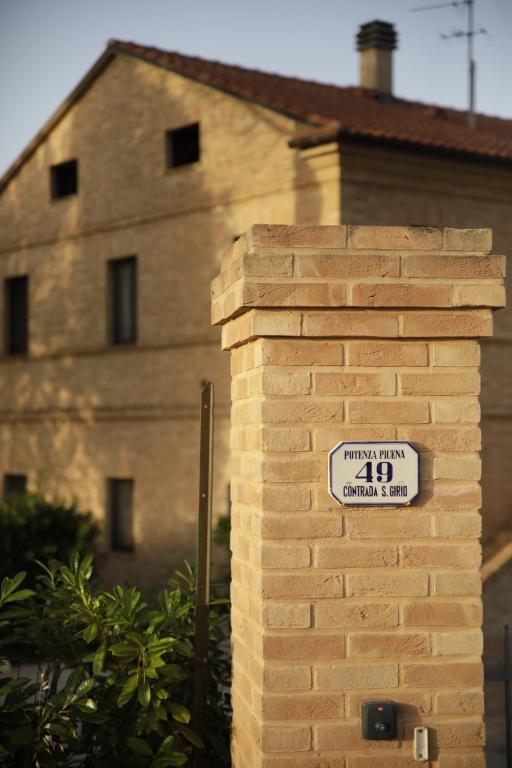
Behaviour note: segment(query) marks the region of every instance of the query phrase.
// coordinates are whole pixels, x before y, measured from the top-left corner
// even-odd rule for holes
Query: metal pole
[[[210,595],[212,496],[214,388],[212,382],[205,382],[201,392],[199,496],[198,513],[196,604],[195,650],[194,693],[192,724],[197,734],[205,741],[206,733],[206,719],[208,676],[208,622]],[[204,750],[195,749],[194,768],[200,768],[204,763]]]
[[[505,705],[505,720],[506,742],[507,768],[512,768],[512,713],[511,709],[512,699],[511,695],[510,664],[510,647],[509,626],[505,624],[504,635],[504,665]]]
[[[475,73],[476,65],[473,57],[474,21],[474,0],[467,0],[468,12],[468,30],[467,34],[468,44],[468,57],[469,79],[469,113],[468,115],[470,128],[474,128],[476,123],[475,106]]]

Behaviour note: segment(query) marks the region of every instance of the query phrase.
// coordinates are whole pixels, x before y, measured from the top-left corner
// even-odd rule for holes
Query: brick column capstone
[[[232,352],[232,497],[233,759],[235,768],[412,768],[412,728],[421,724],[430,728],[430,766],[445,768],[481,768],[484,764],[480,518],[479,338],[492,334],[492,309],[504,306],[504,257],[491,255],[491,231],[392,227],[294,227],[256,225],[233,246],[213,284],[213,323],[223,324],[223,348]],[[327,452],[342,440],[405,440],[421,451],[421,493],[408,507],[343,507],[330,497],[327,486]],[[360,704],[369,698],[398,702],[398,739],[393,741],[366,741],[361,737]]]

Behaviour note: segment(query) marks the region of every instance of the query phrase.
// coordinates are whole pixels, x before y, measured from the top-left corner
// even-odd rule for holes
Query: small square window
[[[50,168],[51,184],[51,195],[53,199],[58,199],[78,193],[78,161],[75,159],[69,161],[55,165]]]
[[[4,499],[7,500],[13,496],[23,494],[26,492],[27,484],[27,476],[20,474],[4,474]]]
[[[5,307],[4,305],[5,351],[7,355],[27,354],[28,348],[28,277],[24,275],[5,279],[4,288]]]
[[[108,480],[108,517],[110,529],[111,547],[112,551],[131,552],[134,550],[133,523],[133,493],[134,481],[131,479],[116,479],[112,478]]]
[[[195,123],[184,127],[167,131],[166,136],[166,144],[167,166],[169,168],[177,167],[198,162],[200,156],[199,133],[199,124]]]

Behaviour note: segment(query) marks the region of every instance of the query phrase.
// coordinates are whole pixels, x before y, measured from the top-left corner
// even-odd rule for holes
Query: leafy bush
[[[41,767],[76,766],[95,768],[119,765],[158,768],[186,765],[194,745],[203,747],[190,725],[190,707],[192,696],[195,595],[191,573],[171,579],[168,587],[159,593],[157,606],[146,605],[139,591],[132,586],[116,587],[108,593],[91,586],[92,556],[80,560],[76,555],[68,567],[54,562],[45,567],[34,592],[19,589],[24,574],[3,581],[0,592],[0,654],[14,662],[25,658],[37,659],[43,674],[37,682],[0,675],[0,763],[7,768],[36,765]],[[229,680],[229,663],[223,645],[226,618],[222,606],[215,605],[210,612],[210,637],[207,766],[229,766],[230,701],[226,686]]]
[[[67,505],[57,501],[47,501],[40,493],[23,493],[14,495],[0,504],[0,578],[7,577],[21,569],[27,572],[26,584],[32,588],[35,584],[35,579],[40,570],[35,561],[49,562],[53,558],[67,563],[72,553],[77,552],[82,555],[93,550],[95,540],[100,530],[91,514],[79,512],[75,504]]]

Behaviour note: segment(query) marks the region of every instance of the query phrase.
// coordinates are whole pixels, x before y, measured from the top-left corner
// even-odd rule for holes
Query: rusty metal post
[[[201,392],[200,439],[200,460],[197,551],[195,652],[194,697],[192,719],[194,729],[204,742],[206,738],[206,716],[208,684],[208,623],[210,596],[212,517],[213,435],[214,388],[212,382],[205,382]],[[195,749],[194,768],[200,768],[205,763],[203,750]]]

